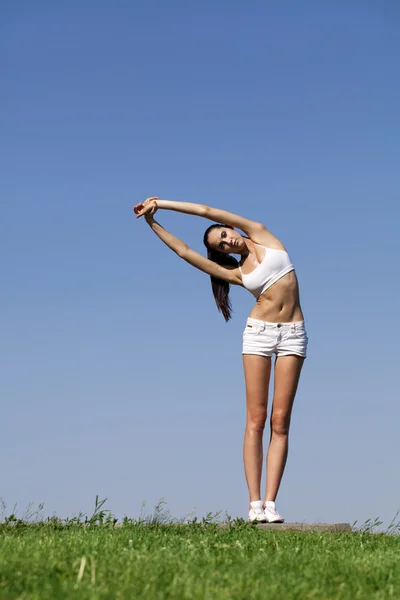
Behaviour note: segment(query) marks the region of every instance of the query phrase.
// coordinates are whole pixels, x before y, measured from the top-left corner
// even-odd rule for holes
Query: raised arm
[[[239,228],[251,237],[252,233],[253,234],[267,229],[262,223],[256,221],[250,220],[236,214],[220,209],[210,207],[206,205],[193,203],[168,200],[161,200],[157,199],[157,204],[160,209],[172,210],[175,211],[194,215],[204,217],[213,221],[229,225]]]
[[[223,267],[210,260],[193,250],[181,240],[169,232],[164,228],[150,215],[146,215],[145,218],[150,227],[163,242],[181,258],[198,269],[210,275],[236,285],[242,285],[241,275],[238,268]]]

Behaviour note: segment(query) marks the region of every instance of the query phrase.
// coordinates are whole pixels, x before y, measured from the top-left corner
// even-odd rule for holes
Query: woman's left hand
[[[148,198],[145,202],[137,204],[133,209],[138,218],[142,216],[153,216],[158,209],[157,201],[158,197],[151,197],[153,198]]]

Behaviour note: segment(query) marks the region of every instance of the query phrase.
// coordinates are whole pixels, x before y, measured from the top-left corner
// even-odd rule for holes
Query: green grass
[[[120,524],[111,516],[100,510],[89,519],[76,518],[63,521],[55,517],[37,522],[27,522],[10,515],[0,526],[0,598],[27,600],[84,599],[221,599],[273,599],[286,600],[317,599],[400,599],[400,539],[398,535],[374,534],[369,532],[369,527],[350,533],[265,532],[240,520],[232,521],[228,529],[220,529],[210,516],[199,523],[194,519],[188,524],[164,524],[161,511],[152,519],[134,521],[127,518]]]

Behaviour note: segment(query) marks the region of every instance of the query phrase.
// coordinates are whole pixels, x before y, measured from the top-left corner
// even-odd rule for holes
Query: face
[[[225,254],[236,253],[240,253],[240,251],[243,247],[244,241],[241,235],[233,229],[227,228],[215,228],[209,233],[208,242],[211,248]]]

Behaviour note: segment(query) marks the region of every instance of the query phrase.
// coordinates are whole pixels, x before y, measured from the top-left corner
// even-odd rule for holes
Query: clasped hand
[[[157,203],[158,197],[153,197],[146,199],[143,203],[139,203],[134,206],[134,211],[138,219],[142,216],[153,216],[158,209],[158,205]]]

